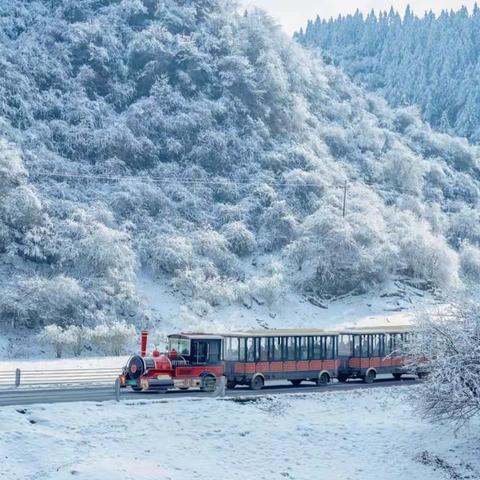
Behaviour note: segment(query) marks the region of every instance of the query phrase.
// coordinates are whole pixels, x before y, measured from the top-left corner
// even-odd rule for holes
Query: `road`
[[[19,389],[0,390],[0,406],[20,406],[44,403],[48,404],[55,403],[85,401],[92,401],[99,402],[111,400],[115,400],[115,390],[113,385],[98,386],[92,387],[87,387]],[[306,383],[296,387],[285,382],[266,385],[262,390],[254,391],[247,388],[238,387],[232,390],[226,390],[226,397],[246,397],[279,394],[317,393],[335,391],[342,391],[412,385],[419,384],[418,380],[407,378],[398,381],[387,378],[380,378],[371,384],[366,384],[360,381],[350,381],[346,383],[335,383],[322,387]],[[126,389],[121,389],[120,400],[145,400],[188,398],[203,398],[216,396],[216,394],[194,390],[185,391],[173,390],[161,393],[136,393]]]

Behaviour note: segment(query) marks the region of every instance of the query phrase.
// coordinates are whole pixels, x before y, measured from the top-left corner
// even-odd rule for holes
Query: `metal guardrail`
[[[45,370],[27,370],[19,369],[8,371],[0,371],[0,389],[6,389],[26,387],[44,387],[75,386],[83,386],[105,384],[113,384],[120,371],[118,368],[87,368],[85,369],[67,369]]]
[[[0,371],[0,407],[12,405],[29,405],[37,403],[51,403],[85,401],[99,401],[114,400],[118,402],[123,398],[138,397],[138,393],[126,391],[121,388],[118,369],[105,369],[53,370],[30,370]],[[224,397],[226,385],[225,377],[221,376],[215,383],[213,390],[209,392],[197,392],[201,395],[213,397]]]

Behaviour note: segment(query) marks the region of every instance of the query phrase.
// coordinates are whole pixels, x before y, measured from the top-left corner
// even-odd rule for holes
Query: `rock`
[[[308,297],[307,300],[313,305],[323,309],[328,309],[328,306],[320,302],[320,301],[313,297]]]

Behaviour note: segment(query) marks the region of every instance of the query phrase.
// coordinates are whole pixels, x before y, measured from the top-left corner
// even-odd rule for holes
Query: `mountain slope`
[[[322,50],[324,57],[340,66],[358,83],[385,96],[391,105],[414,105],[419,108],[424,119],[438,130],[464,137],[475,143],[480,143],[480,98],[478,92],[478,79],[480,68],[478,53],[480,46],[480,10],[476,5],[470,15],[465,7],[457,11],[444,11],[438,16],[430,12],[421,18],[416,17],[408,7],[403,18],[392,8],[389,13],[380,12],[378,16],[373,12],[365,17],[360,13],[326,21],[317,19],[308,23],[305,31],[295,36],[302,45]]]
[[[231,4],[216,0],[139,0],[135,1],[93,0],[52,2],[45,0],[28,3],[14,1],[0,7],[0,113],[4,140],[0,147],[0,184],[3,201],[0,207],[0,317],[5,325],[33,327],[47,323],[97,323],[119,318],[143,324],[152,321],[137,289],[138,277],[146,272],[162,284],[168,283],[195,314],[208,319],[212,310],[228,305],[272,304],[289,291],[327,298],[370,290],[396,277],[417,280],[426,285],[448,289],[480,277],[478,151],[463,140],[432,132],[411,110],[392,110],[380,99],[362,91],[336,69],[321,62],[285,36],[266,14],[256,11],[240,17]],[[345,218],[342,213],[345,184],[347,188]]]

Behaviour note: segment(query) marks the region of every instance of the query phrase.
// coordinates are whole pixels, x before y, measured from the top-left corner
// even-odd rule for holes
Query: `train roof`
[[[261,330],[248,330],[242,331],[228,332],[221,335],[228,337],[265,337],[288,336],[316,336],[337,335],[340,333],[337,331],[332,331],[321,329],[265,329]]]
[[[370,334],[393,333],[404,333],[412,331],[412,325],[390,325],[380,326],[375,326],[351,327],[343,330],[307,329],[260,329],[254,330],[234,331],[222,333],[192,332],[184,332],[168,335],[169,338],[198,338],[214,340],[218,340],[227,337],[260,337],[305,336],[337,336],[343,334]]]
[[[225,337],[264,337],[287,336],[307,336],[338,335],[339,331],[329,331],[322,329],[259,329],[257,330],[234,331],[218,334],[195,332],[184,332],[177,334],[168,335],[168,337],[194,338],[213,339],[221,339]]]
[[[197,332],[184,332],[180,333],[172,334],[168,335],[168,338],[185,338],[189,339],[194,338],[200,338],[208,340],[220,340],[224,337],[222,336],[224,335],[207,333]]]
[[[385,326],[373,326],[351,327],[344,330],[340,331],[341,334],[370,334],[393,333],[405,333],[410,332],[414,329],[412,325],[389,325]]]

